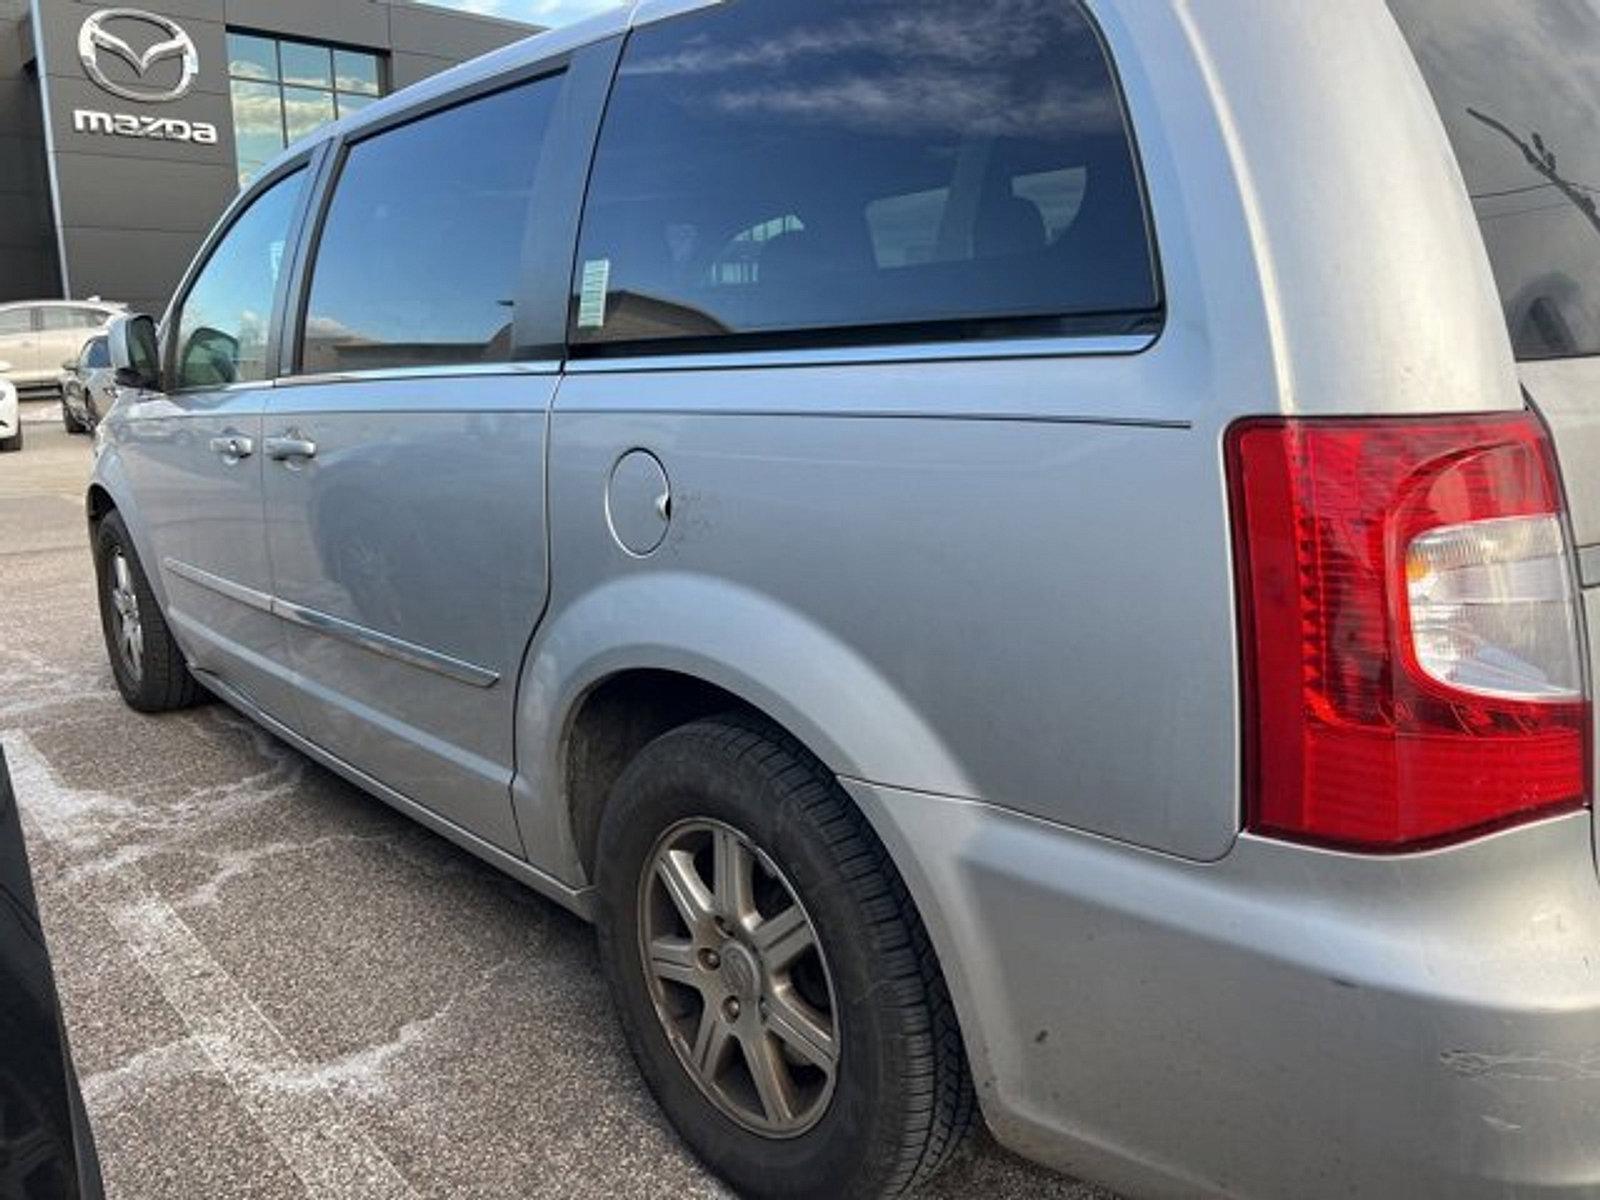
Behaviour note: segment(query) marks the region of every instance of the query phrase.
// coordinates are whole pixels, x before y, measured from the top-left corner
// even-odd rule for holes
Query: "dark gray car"
[[[97,426],[116,399],[117,391],[106,335],[97,335],[86,342],[75,357],[64,362],[60,384],[65,429],[70,433],[90,432]]]
[[[16,799],[3,751],[0,747],[0,1196],[7,1200],[99,1200],[103,1193],[98,1160],[62,1021],[50,959],[38,913]]]

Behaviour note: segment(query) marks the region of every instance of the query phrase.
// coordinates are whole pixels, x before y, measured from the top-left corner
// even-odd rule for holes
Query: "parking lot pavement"
[[[100,641],[81,505],[91,446],[36,408],[22,454],[0,456],[0,735],[17,785],[71,1038],[113,1200],[319,1197],[713,1197],[724,1193],[683,1151],[636,1076],[612,1017],[588,931],[581,923],[303,758],[219,704],[154,719],[133,713],[116,696]],[[1032,1168],[977,1138],[931,1194],[940,1197],[1113,1200],[1099,1191]]]

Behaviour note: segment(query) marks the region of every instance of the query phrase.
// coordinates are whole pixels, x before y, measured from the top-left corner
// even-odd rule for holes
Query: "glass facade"
[[[384,93],[382,61],[377,54],[314,43],[235,32],[228,33],[229,70],[240,185],[244,184],[283,148],[333,119],[364,108]]]

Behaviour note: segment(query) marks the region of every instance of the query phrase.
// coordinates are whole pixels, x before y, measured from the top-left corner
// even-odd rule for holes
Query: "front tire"
[[[16,433],[8,438],[0,439],[0,453],[18,452],[22,450],[24,445],[24,437],[23,428],[19,421]]]
[[[62,407],[63,425],[65,432],[69,434],[78,434],[86,432],[86,427],[79,419],[75,417],[64,395],[61,403]]]
[[[140,712],[154,713],[184,708],[195,704],[202,693],[169,629],[120,514],[112,510],[96,526],[93,539],[98,595],[105,642],[118,688],[126,703]]]
[[[870,1200],[903,1194],[930,1178],[954,1150],[974,1118],[973,1089],[950,999],[920,918],[881,843],[830,773],[798,744],[760,724],[735,716],[696,722],[663,735],[644,749],[617,782],[600,828],[597,874],[602,958],[628,1041],[649,1086],[684,1139],[703,1161],[745,1196],[789,1200]]]

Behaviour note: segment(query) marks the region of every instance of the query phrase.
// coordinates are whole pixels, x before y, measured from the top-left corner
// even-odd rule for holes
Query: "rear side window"
[[[28,309],[12,309],[0,311],[0,336],[28,333],[33,331],[32,311]]]
[[[1389,0],[1436,99],[1468,185],[1495,272],[1517,356],[1523,360],[1600,355],[1600,65],[1600,0]]]
[[[814,339],[987,336],[1009,332],[1057,332],[1091,323],[1100,330],[1150,327],[1159,302],[1144,203],[1116,84],[1100,40],[1079,5],[1068,0],[1012,0],[975,20],[970,0],[740,0],[645,27],[632,36],[610,101],[593,171],[580,246],[571,337],[577,346],[682,348],[685,341],[798,334]]]
[[[70,307],[47,307],[41,310],[43,330],[52,331],[96,328],[104,323],[105,318],[99,310]]]
[[[87,368],[107,368],[111,365],[108,350],[108,341],[104,338],[97,338],[90,341],[85,348],[82,365]]]
[[[313,271],[301,363],[302,371],[313,373],[504,362],[511,358],[514,309],[536,170],[563,76],[552,76],[433,114],[356,144],[349,153],[330,206]]]
[[[175,386],[179,389],[208,388],[265,380],[269,374],[267,354],[278,281],[284,266],[287,241],[306,182],[303,168],[279,181],[255,198],[229,229],[200,272],[184,300],[177,323]]]

